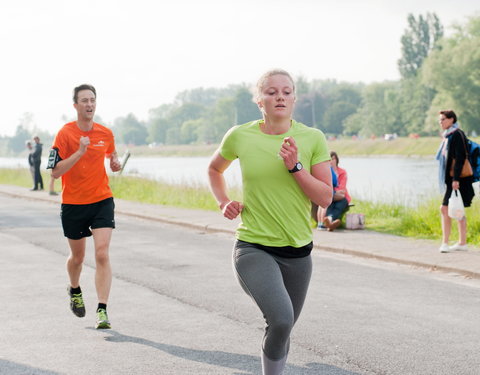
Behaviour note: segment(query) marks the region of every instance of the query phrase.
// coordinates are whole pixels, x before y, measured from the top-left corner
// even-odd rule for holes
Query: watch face
[[[289,173],[294,173],[299,171],[303,169],[303,164],[302,166],[301,162],[297,162],[294,167],[290,171],[289,169]]]

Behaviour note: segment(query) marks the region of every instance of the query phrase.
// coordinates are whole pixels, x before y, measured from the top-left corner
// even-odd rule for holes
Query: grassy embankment
[[[410,237],[440,240],[441,236],[440,219],[438,211],[441,199],[440,195],[434,196],[419,207],[415,208],[408,208],[398,205],[374,203],[355,200],[355,205],[350,211],[365,213],[367,220],[367,228],[376,231]],[[207,187],[191,185],[176,186],[134,177],[119,176],[111,178],[111,185],[116,197],[123,199],[149,203],[210,210],[217,210],[216,204]],[[439,138],[407,139],[403,138],[392,141],[374,140],[355,141],[351,140],[339,140],[329,142],[329,147],[338,152],[340,156],[367,155],[373,156],[386,155],[417,157],[431,157],[435,153],[439,143]],[[214,144],[204,146],[164,146],[152,149],[145,147],[130,149],[133,155],[150,156],[207,156],[212,154],[216,147]],[[466,210],[469,222],[468,243],[480,246],[480,204],[477,197],[470,208]],[[17,185],[27,187],[31,186],[31,177],[27,169],[19,170],[0,169],[0,183]],[[231,193],[232,199],[240,199],[241,194],[238,190]],[[453,225],[452,239],[457,239],[456,225]],[[48,182],[49,176],[45,174],[43,179]],[[120,155],[125,149],[119,148]]]
[[[440,137],[422,137],[417,139],[401,138],[390,141],[385,141],[382,139],[365,139],[361,140],[345,139],[334,140],[328,142],[329,149],[336,151],[340,157],[345,156],[376,156],[385,155],[409,157],[433,157],[437,151],[440,141]],[[216,149],[218,145],[180,145],[176,146],[157,146],[153,148],[146,146],[138,146],[130,147],[130,151],[134,154],[140,156],[210,156]],[[118,150],[120,155],[126,150],[127,146],[118,146]],[[480,138],[475,140],[480,143]]]

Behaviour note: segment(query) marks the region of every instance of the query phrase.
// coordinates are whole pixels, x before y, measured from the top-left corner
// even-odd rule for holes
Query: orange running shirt
[[[95,122],[91,130],[86,132],[81,130],[77,125],[76,120],[64,125],[61,130],[57,133],[52,147],[58,149],[59,156],[63,161],[69,157],[79,149],[79,141],[81,136],[90,138],[90,143],[85,153],[73,167],[62,176],[62,203],[67,204],[91,204],[112,197],[112,193],[109,185],[109,181],[105,167],[105,158],[115,151],[114,137],[111,130]]]

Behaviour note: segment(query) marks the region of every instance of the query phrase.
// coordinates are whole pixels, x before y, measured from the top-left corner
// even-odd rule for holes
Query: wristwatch
[[[295,168],[293,168],[287,171],[290,173],[294,173],[299,171],[303,169],[303,164],[302,166],[301,162],[297,162],[294,167]]]

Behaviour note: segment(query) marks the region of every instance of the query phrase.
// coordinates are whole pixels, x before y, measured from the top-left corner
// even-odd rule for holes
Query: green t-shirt
[[[312,241],[312,231],[310,225],[311,202],[298,185],[293,175],[289,173],[282,159],[279,154],[284,138],[290,136],[294,138],[298,149],[298,156],[299,160],[307,171],[311,171],[311,166],[331,159],[330,158],[324,134],[318,129],[308,127],[292,120],[292,124],[288,132],[278,135],[270,135],[263,133],[260,129],[260,124],[264,120],[257,120],[241,125],[235,126],[228,131],[224,137],[219,149],[221,156],[228,160],[239,158],[242,173],[243,189],[243,200],[244,208],[241,215],[242,221],[237,229],[236,239],[266,246],[279,247],[286,246],[301,247],[306,245]]]

